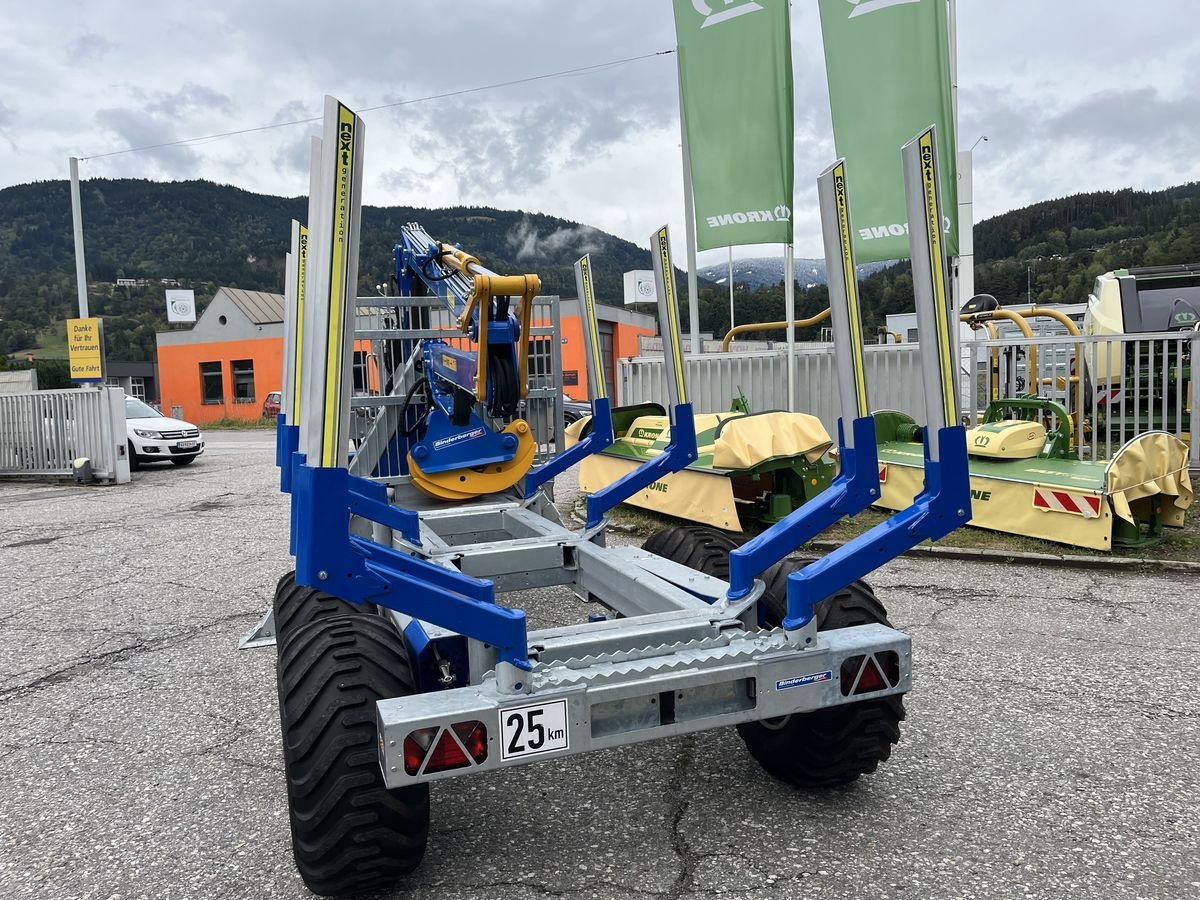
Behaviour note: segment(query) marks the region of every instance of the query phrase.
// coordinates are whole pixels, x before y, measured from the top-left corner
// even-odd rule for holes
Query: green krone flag
[[[946,0],[819,0],[836,154],[846,159],[850,203],[854,222],[854,251],[858,263],[907,258],[909,250],[900,147],[930,125],[936,125],[943,211],[947,224],[946,252],[957,255],[958,241],[956,139],[953,118]]]
[[[697,233],[697,247],[701,250],[744,244],[792,242],[793,152],[793,99],[789,15],[787,0],[674,0],[683,124],[688,144]]]

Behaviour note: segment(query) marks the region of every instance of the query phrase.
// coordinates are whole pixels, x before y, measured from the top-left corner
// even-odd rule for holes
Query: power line
[[[436,94],[363,108],[357,112],[369,112],[453,97],[560,77],[581,74],[675,53],[673,48],[645,54],[564,70]],[[274,129],[323,121],[321,116],[307,118],[191,138],[79,157],[80,161],[95,160],[130,153],[188,145]]]

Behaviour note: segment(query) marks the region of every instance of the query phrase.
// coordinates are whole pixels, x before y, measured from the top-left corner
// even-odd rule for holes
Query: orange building
[[[157,340],[160,396],[163,412],[199,425],[225,418],[260,419],[267,394],[281,388],[283,343],[282,327],[283,297],[278,294],[221,287],[192,329],[158,333]],[[615,397],[616,359],[638,355],[638,336],[656,334],[656,318],[621,308],[597,304],[600,345],[610,397]],[[586,401],[588,394],[585,348],[576,300],[561,301],[561,348],[564,392],[573,398]]]
[[[615,380],[617,359],[639,355],[639,336],[651,336],[657,333],[657,319],[653,316],[632,312],[622,307],[596,304],[596,311],[600,345],[609,397],[615,399],[617,395]],[[578,301],[571,299],[561,301],[560,306],[562,344],[561,349],[564,392],[574,400],[588,400],[586,357]]]
[[[157,339],[160,402],[164,415],[173,415],[199,425],[223,418],[257,419],[262,416],[263,402],[269,392],[281,389],[283,341],[282,331],[283,295],[221,287],[192,329],[159,333]]]

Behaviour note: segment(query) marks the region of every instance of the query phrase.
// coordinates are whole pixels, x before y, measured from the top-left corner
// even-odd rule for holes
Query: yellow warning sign
[[[83,318],[68,319],[66,324],[70,374],[71,380],[101,382],[104,378],[104,358],[101,320],[95,317]]]

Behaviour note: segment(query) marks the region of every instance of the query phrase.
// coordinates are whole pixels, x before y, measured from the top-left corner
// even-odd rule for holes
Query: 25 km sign
[[[539,704],[500,710],[501,752],[502,760],[568,749],[569,743],[566,699]]]

